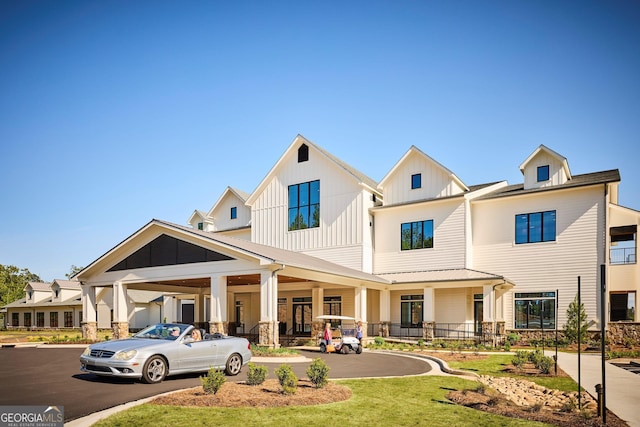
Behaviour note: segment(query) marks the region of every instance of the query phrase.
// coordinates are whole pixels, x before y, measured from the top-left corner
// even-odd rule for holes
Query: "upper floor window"
[[[236,219],[237,217],[237,207],[231,207],[230,212],[230,219]]]
[[[309,228],[319,227],[320,221],[320,180],[308,182],[288,186],[288,227],[289,231]]]
[[[298,163],[308,161],[309,157],[309,150],[307,144],[303,144],[299,147],[298,152]]]
[[[54,297],[57,298],[59,297],[59,290],[60,289],[56,288],[54,290]]]
[[[427,220],[421,221],[401,224],[401,250],[405,250],[429,248],[433,248],[433,220]]]
[[[516,244],[552,241],[556,241],[556,210],[542,212],[516,215],[515,222],[516,233],[515,240]]]
[[[541,182],[549,180],[549,165],[545,165],[543,166],[539,166],[537,169],[537,182]]]
[[[637,225],[629,225],[631,226],[610,227],[610,262],[612,265],[617,264],[634,264],[637,262],[636,257],[636,243]]]
[[[417,174],[413,174],[411,177],[411,189],[416,189],[421,188],[421,174],[419,173]]]
[[[197,225],[197,229],[199,230],[203,230],[203,222],[199,222]]]

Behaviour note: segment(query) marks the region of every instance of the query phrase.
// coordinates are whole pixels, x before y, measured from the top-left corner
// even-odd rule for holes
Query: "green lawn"
[[[489,355],[486,359],[465,361],[452,361],[448,363],[451,368],[457,369],[461,369],[474,372],[480,375],[503,376],[508,376],[526,379],[548,388],[557,389],[563,391],[577,391],[577,384],[571,377],[537,377],[514,375],[506,373],[502,370],[511,363],[514,356],[512,355],[497,354],[495,355]]]
[[[454,377],[423,376],[415,377],[380,379],[344,380],[339,383],[351,388],[353,394],[351,400],[326,405],[280,408],[240,408],[228,409],[220,408],[174,407],[145,404],[114,415],[96,424],[101,427],[108,426],[206,426],[213,425],[236,426],[261,425],[268,426],[326,426],[330,425],[349,426],[374,425],[403,426],[514,426],[544,426],[544,424],[502,417],[451,404],[445,397],[450,389],[476,388],[478,383]]]

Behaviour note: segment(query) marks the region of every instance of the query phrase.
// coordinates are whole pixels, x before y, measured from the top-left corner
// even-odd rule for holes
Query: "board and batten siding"
[[[396,272],[424,271],[442,269],[465,268],[465,204],[463,198],[456,198],[451,200],[430,202],[422,204],[414,204],[395,208],[375,210],[375,245],[374,270],[376,274]],[[424,220],[433,220],[434,232],[434,248],[401,250],[401,224],[411,222]]]
[[[372,196],[370,192],[365,191],[353,177],[315,151],[310,150],[309,161],[298,163],[294,154],[284,158],[278,172],[266,185],[263,191],[256,199],[251,209],[252,215],[252,241],[262,244],[293,251],[308,253],[359,270],[363,270],[363,251],[371,253],[371,238],[364,235],[370,232],[368,220],[368,209],[373,206]],[[320,180],[320,227],[288,231],[288,186],[308,182]]]
[[[523,196],[472,202],[472,227],[474,259],[474,269],[504,276],[515,284],[514,288],[505,294],[505,319],[508,330],[514,328],[514,294],[522,292],[544,292],[559,291],[558,327],[562,328],[566,322],[566,311],[577,292],[577,276],[581,277],[581,299],[585,307],[589,320],[598,320],[599,282],[599,265],[603,263],[605,202],[602,187],[584,188]],[[520,214],[541,212],[556,210],[556,241],[550,242],[515,244],[515,215]]]
[[[388,179],[384,184],[384,197],[385,205],[392,205],[405,202],[457,195],[462,193],[463,191],[457,183],[452,180],[448,172],[443,169],[442,166],[435,163],[431,160],[414,152],[405,159],[400,166]],[[411,189],[411,179],[413,174],[421,174],[421,188],[415,189]]]

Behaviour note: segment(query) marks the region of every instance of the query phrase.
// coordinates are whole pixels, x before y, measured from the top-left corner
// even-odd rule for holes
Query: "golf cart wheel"
[[[346,344],[343,344],[340,350],[342,354],[349,354],[350,346]]]
[[[327,350],[326,345],[325,343],[321,343],[320,346],[320,350],[322,353],[326,353]]]
[[[361,354],[363,349],[362,345],[361,344],[359,345],[358,346],[356,350],[356,354]]]

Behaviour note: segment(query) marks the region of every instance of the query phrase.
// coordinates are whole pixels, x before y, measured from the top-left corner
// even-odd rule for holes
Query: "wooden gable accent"
[[[205,262],[233,260],[233,258],[205,248],[163,234],[158,237],[115,265],[107,271],[117,271],[142,268]]]

